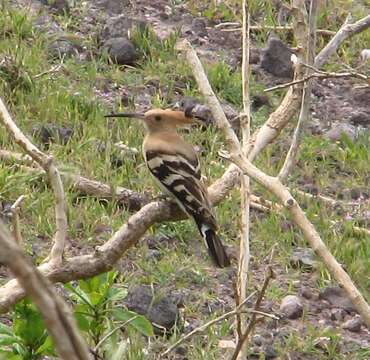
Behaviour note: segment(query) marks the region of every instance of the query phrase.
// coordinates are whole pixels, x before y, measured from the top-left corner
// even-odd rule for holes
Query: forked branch
[[[66,203],[63,185],[59,171],[55,165],[52,157],[45,154],[36,147],[21,131],[11,117],[6,107],[1,98],[0,99],[0,120],[4,125],[15,142],[22,147],[25,152],[44,169],[47,174],[54,194],[55,206],[56,232],[54,236],[54,243],[50,255],[50,259],[53,264],[57,265],[61,263],[64,249],[67,232],[67,228]]]
[[[309,221],[296,201],[285,186],[276,178],[267,175],[256,167],[246,158],[242,152],[240,144],[225,115],[210,85],[201,63],[196,53],[188,41],[184,40],[179,44],[179,48],[183,51],[192,71],[201,92],[204,97],[207,104],[210,108],[217,125],[223,132],[228,146],[230,150],[230,160],[236,164],[243,172],[275,195],[290,214],[294,222],[301,230],[312,248],[327,267],[339,284],[341,284],[357,310],[362,316],[366,324],[370,327],[370,308],[361,294],[348,275],[330,252],[322,240],[314,227]]]

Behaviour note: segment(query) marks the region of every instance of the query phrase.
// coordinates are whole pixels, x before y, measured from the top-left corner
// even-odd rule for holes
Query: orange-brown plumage
[[[194,219],[207,247],[210,254],[218,266],[223,267],[231,264],[222,243],[216,234],[217,225],[208,196],[207,190],[202,182],[198,157],[192,146],[184,141],[177,132],[177,128],[186,127],[196,122],[193,118],[185,116],[185,112],[166,109],[153,109],[141,114],[117,114],[107,115],[111,117],[133,117],[141,119],[144,123],[147,131],[143,144],[143,153],[147,166],[164,191],[171,194],[184,212]]]

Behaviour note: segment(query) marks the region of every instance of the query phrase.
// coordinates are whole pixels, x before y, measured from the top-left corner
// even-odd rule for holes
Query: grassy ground
[[[165,107],[173,101],[177,82],[185,83],[184,95],[197,96],[198,92],[190,71],[174,50],[176,35],[163,42],[154,39],[149,32],[135,34],[133,39],[142,53],[142,59],[137,67],[124,69],[108,64],[105,57],[96,54],[96,39],[86,39],[83,44],[95,55],[91,61],[79,61],[73,58],[65,59],[62,69],[53,75],[36,76],[58,63],[48,55],[49,37],[35,31],[26,12],[10,10],[6,5],[0,15],[0,94],[6,101],[19,126],[40,147],[46,149],[32,133],[35,124],[51,123],[72,128],[75,133],[65,146],[59,141],[53,142],[46,151],[53,155],[62,168],[116,186],[123,186],[156,195],[158,190],[149,176],[141,155],[125,156],[122,166],[112,167],[112,158],[123,158],[114,145],[118,140],[137,149],[141,147],[142,127],[135,122],[107,121],[102,117],[112,109],[96,97],[97,79],[104,78],[129,90],[152,83],[157,85],[151,101],[156,106]],[[134,276],[128,272],[122,274],[126,286],[133,282],[182,289],[194,288],[197,293],[197,301],[185,304],[184,314],[189,318],[199,318],[202,323],[216,314],[202,314],[201,309],[205,302],[212,302],[218,296],[214,289],[219,279],[213,279],[208,257],[201,245],[197,232],[191,220],[152,227],[151,232],[174,236],[178,239],[174,248],[163,247],[155,258],[150,257],[146,243],[129,252],[136,269]],[[333,198],[338,197],[348,189],[369,187],[369,136],[364,134],[355,144],[346,139],[335,144],[316,136],[303,137],[298,165],[288,183],[293,189],[300,186],[302,179],[314,179],[317,189],[324,194],[333,192],[333,181],[337,184]],[[21,228],[25,238],[27,251],[34,255],[35,262],[40,262],[47,253],[55,229],[51,193],[41,176],[27,174],[15,166],[0,164],[0,201],[13,202],[21,193],[26,195],[22,213]],[[307,214],[336,258],[342,263],[366,297],[370,301],[368,270],[370,266],[370,254],[369,239],[353,232],[349,223],[343,224],[343,214],[315,201],[301,200]],[[289,265],[290,256],[295,246],[307,246],[301,233],[294,228],[281,228],[282,223],[289,223],[288,214],[253,214],[251,251],[254,265],[260,273],[264,268],[259,265],[270,252],[274,244],[278,244],[276,262],[282,270],[283,285],[276,279],[268,290],[268,299],[278,302],[285,295],[295,292],[294,283],[300,276],[300,272]],[[67,188],[69,237],[80,244],[94,246],[106,238],[97,236],[97,227],[105,225],[115,230],[128,218],[129,213],[117,208],[115,202],[103,203],[89,197],[78,200],[76,193]],[[292,333],[285,345],[277,350],[283,354],[289,351],[321,359],[346,359],[345,355],[338,354],[334,345],[324,353],[314,346],[315,339],[324,336],[333,337],[333,345],[340,337],[339,331],[309,326],[304,334]],[[222,146],[222,137],[216,129],[209,128],[205,131],[196,130],[185,137],[194,144],[201,144],[203,171],[210,183],[220,176],[228,164],[216,155]],[[240,70],[234,72],[221,62],[208,67],[211,82],[221,97],[239,107],[241,103]],[[193,339],[188,354],[188,359],[220,359],[219,339],[230,336],[231,330],[230,323],[226,322],[208,330],[205,335]],[[222,238],[228,245],[236,247],[238,242],[239,195],[236,189],[217,209]],[[288,145],[285,141],[280,141],[264,152],[255,163],[270,175],[276,174],[283,162]],[[315,273],[314,281],[319,289],[332,283],[332,278],[323,265]],[[140,346],[143,342],[143,338],[133,335],[133,344],[128,359],[146,358]],[[351,61],[355,44],[363,44],[365,34],[357,37],[343,49],[344,59]],[[0,147],[16,151],[20,150],[9,138],[5,131],[0,131]],[[254,124],[261,124],[266,118],[267,109],[263,108],[253,115]],[[182,334],[176,332],[169,340],[161,339],[154,341],[154,347],[162,342],[173,341]],[[369,354],[362,351],[353,354],[353,359],[365,359]],[[263,189],[253,183],[253,190],[257,193],[269,197]],[[236,15],[226,8],[224,18],[228,21]],[[253,84],[252,93],[260,92],[261,85]],[[120,99],[111,99],[116,109],[121,106]],[[330,220],[339,220],[340,226],[333,226]],[[293,128],[289,128],[282,137],[288,137]],[[324,14],[319,25],[325,27]],[[211,9],[204,16],[213,17]],[[278,104],[279,95],[271,100]]]

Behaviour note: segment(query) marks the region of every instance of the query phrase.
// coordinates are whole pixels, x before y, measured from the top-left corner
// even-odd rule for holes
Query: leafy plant
[[[143,316],[128,310],[117,303],[123,299],[127,294],[126,289],[115,284],[118,274],[117,272],[112,271],[100,275],[88,280],[80,280],[75,287],[70,284],[65,285],[66,289],[70,292],[72,298],[75,302],[74,313],[80,328],[83,331],[88,335],[88,341],[95,347],[111,353],[122,350],[121,341],[118,336],[119,330],[136,331],[143,335],[148,337],[153,335],[153,329],[151,323]],[[114,336],[115,341],[105,341]]]
[[[43,358],[46,355],[54,355],[54,349],[52,341],[46,330],[43,320],[40,314],[33,304],[26,300],[19,303],[15,308],[12,321],[12,326],[10,326],[0,323],[0,359],[15,360],[35,360]]]

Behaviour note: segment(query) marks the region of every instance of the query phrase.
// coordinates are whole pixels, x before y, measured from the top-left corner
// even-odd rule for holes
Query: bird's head
[[[120,113],[105,115],[105,117],[120,117],[141,119],[147,127],[148,131],[152,132],[161,131],[172,131],[177,129],[175,128],[180,128],[187,127],[194,123],[196,123],[196,119],[191,117],[187,117],[183,111],[177,111],[169,109],[151,109],[144,113]]]

